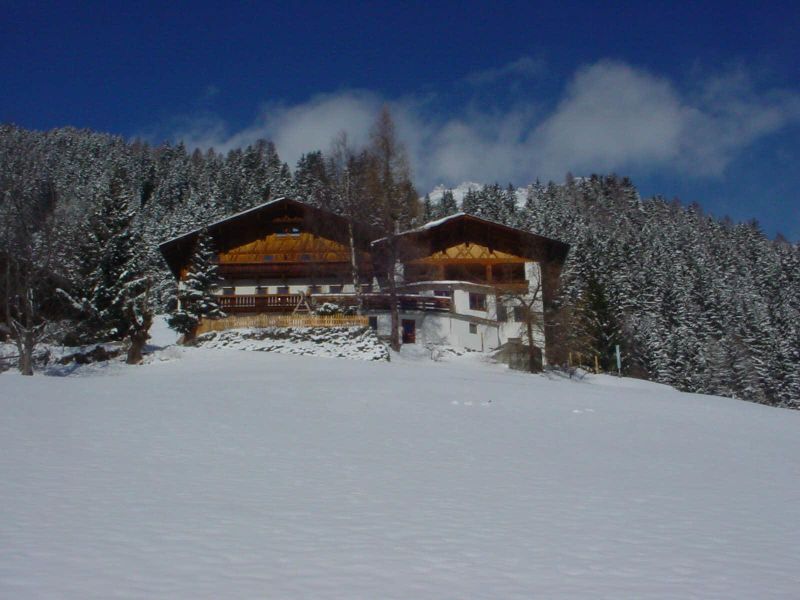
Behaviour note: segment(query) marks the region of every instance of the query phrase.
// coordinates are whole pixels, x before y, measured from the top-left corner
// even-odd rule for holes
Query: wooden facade
[[[434,224],[400,234],[395,240],[397,257],[400,262],[410,268],[411,281],[419,281],[418,277],[448,279],[448,269],[461,275],[455,279],[492,285],[522,283],[525,279],[519,268],[527,262],[535,262],[539,264],[543,272],[542,291],[546,305],[551,305],[558,286],[561,269],[569,249],[567,244],[470,215],[458,214],[441,220]],[[383,239],[372,244],[379,261],[387,256],[389,240]],[[425,273],[425,266],[431,269]]]
[[[390,300],[385,285],[393,254],[402,266],[403,280],[398,287],[397,304],[402,315],[403,337],[417,341],[426,337],[415,329],[427,315],[456,319],[449,325],[436,326],[443,332],[454,331],[454,322],[465,324],[463,330],[482,339],[479,348],[485,347],[479,328],[496,328],[498,339],[509,318],[498,302],[503,291],[526,293],[534,278],[541,285],[544,311],[553,303],[561,268],[569,248],[566,244],[461,213],[391,238],[373,241],[378,236],[368,226],[349,224],[345,218],[290,199],[278,199],[209,225],[207,231],[216,246],[220,278],[219,304],[235,323],[259,314],[268,320],[284,315],[299,316],[328,301],[344,308],[359,306],[370,318],[370,324],[379,323],[390,311]],[[160,249],[174,276],[184,278],[199,230],[161,244]],[[222,322],[205,327],[215,329],[231,326]],[[353,278],[353,260],[356,264],[357,278]]]
[[[222,278],[300,278],[332,276],[338,277],[351,273],[350,237],[348,220],[340,216],[291,199],[278,199],[211,224],[206,228],[219,253],[219,273]],[[160,249],[173,274],[179,279],[188,265],[199,229],[161,244]],[[365,281],[371,280],[373,273],[371,261],[370,244],[376,234],[369,228],[359,224],[353,224],[353,236],[359,273]]]

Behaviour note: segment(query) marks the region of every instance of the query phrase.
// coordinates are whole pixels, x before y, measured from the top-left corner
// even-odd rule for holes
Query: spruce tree
[[[461,211],[468,214],[480,215],[480,201],[479,192],[472,188],[469,188],[463,198],[461,207]]]
[[[202,319],[212,319],[221,318],[225,316],[220,308],[215,296],[212,291],[219,280],[212,241],[205,229],[198,235],[185,279],[180,283],[177,295],[178,307],[168,320],[169,326],[184,335],[184,339],[188,341],[194,337],[197,327]]]
[[[79,329],[79,338],[85,342],[123,338],[127,330],[127,322],[125,314],[126,287],[140,276],[132,266],[142,248],[142,241],[133,227],[134,214],[129,205],[130,193],[125,172],[120,170],[115,173],[101,202],[100,206],[90,218],[86,238],[86,248],[81,269],[86,275],[83,299],[72,304],[80,305],[83,316]]]
[[[448,189],[443,192],[439,205],[439,219],[459,212],[458,206],[453,193],[452,189]]]
[[[423,200],[423,223],[427,223],[436,219],[437,215],[430,198],[430,194],[426,194]]]

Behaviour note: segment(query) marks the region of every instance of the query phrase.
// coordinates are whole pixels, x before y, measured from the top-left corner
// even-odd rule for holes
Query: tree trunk
[[[19,350],[19,356],[18,367],[21,374],[25,376],[33,376],[33,355],[35,346],[35,342],[33,332],[29,330],[25,330],[20,336],[21,342],[18,346]]]
[[[356,311],[358,315],[363,314],[363,299],[360,287],[359,275],[356,257],[355,243],[352,220],[348,219],[348,228],[350,251],[351,269],[354,288],[357,302]]]
[[[126,364],[140,364],[143,359],[143,350],[147,341],[150,337],[149,330],[152,324],[153,316],[149,309],[144,315],[141,323],[136,325],[130,334],[130,345],[128,349],[126,360]]]
[[[401,341],[399,329],[400,325],[400,321],[396,283],[396,258],[395,241],[392,237],[389,242],[390,251],[388,279],[389,291],[389,297],[391,324],[390,346],[394,351],[399,351],[401,347]]]
[[[147,329],[138,329],[130,335],[130,345],[128,349],[126,361],[127,364],[140,364],[143,359],[143,350],[149,335]]]
[[[197,323],[192,329],[188,331],[183,334],[182,344],[185,345],[191,344],[195,340],[197,336],[197,332],[199,327],[199,323]]]
[[[401,341],[399,329],[400,323],[398,301],[396,286],[393,277],[393,272],[390,276],[389,286],[391,326],[390,346],[394,351],[399,351],[401,347]]]
[[[529,358],[529,372],[533,373],[537,372],[536,365],[534,349],[533,332],[533,327],[530,318],[528,318],[527,323],[528,350]]]
[[[18,350],[18,369],[23,376],[31,376],[34,374],[33,367],[33,356],[37,340],[37,332],[31,328],[22,326],[19,322],[12,320],[11,323],[15,336],[16,345]]]

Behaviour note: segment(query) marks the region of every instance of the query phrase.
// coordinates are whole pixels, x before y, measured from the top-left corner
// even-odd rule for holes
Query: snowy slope
[[[0,598],[731,598],[795,598],[800,588],[800,413],[726,399],[678,393],[664,386],[600,376],[579,382],[516,373],[482,364],[472,355],[447,364],[425,362],[409,354],[380,363],[200,349],[166,350],[161,360],[141,367],[114,366],[64,378],[0,375]]]

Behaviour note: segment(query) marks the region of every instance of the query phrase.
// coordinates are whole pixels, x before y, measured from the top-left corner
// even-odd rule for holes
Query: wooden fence
[[[336,327],[369,326],[369,321],[367,316],[345,315],[296,315],[258,314],[254,315],[234,315],[219,319],[209,320],[202,320],[197,331],[197,335],[209,332],[240,328],[293,327]]]

